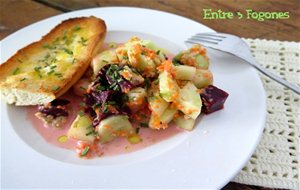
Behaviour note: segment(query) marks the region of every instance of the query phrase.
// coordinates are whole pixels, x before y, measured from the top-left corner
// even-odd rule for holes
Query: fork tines
[[[189,43],[190,43],[194,44],[198,42],[202,42],[214,44],[218,44],[220,42],[225,38],[227,37],[221,35],[217,33],[216,34],[212,33],[199,33],[195,35],[190,38],[186,41],[184,42]]]

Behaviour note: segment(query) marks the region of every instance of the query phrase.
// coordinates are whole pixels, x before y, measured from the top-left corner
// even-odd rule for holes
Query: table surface
[[[130,6],[148,8],[160,10],[177,14],[197,21],[217,31],[221,32],[234,34],[246,38],[261,38],[273,40],[296,41],[300,41],[300,5],[299,0],[288,0],[284,1],[276,0],[263,1],[259,0],[251,0],[247,1],[239,0],[230,0],[226,1],[218,0],[210,0],[212,1],[203,0],[125,0],[72,0],[0,0],[0,40],[17,30],[23,27],[43,19],[66,12],[81,9],[94,7],[117,6]],[[266,12],[289,12],[290,19],[258,21],[251,19],[208,20],[203,19],[203,9],[209,9],[235,12],[239,11],[245,13],[245,9],[251,9],[258,12],[262,11]],[[268,189],[266,188],[246,185],[234,183],[230,183],[222,189],[228,190],[237,189],[249,190],[260,189]]]

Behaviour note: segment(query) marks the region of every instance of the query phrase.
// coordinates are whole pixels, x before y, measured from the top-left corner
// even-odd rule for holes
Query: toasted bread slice
[[[33,43],[21,49],[4,63],[0,65],[0,85],[1,97],[10,104],[23,105],[34,105],[47,103],[53,100],[57,97],[63,94],[81,77],[89,66],[92,58],[100,48],[104,39],[106,32],[106,26],[104,21],[98,18],[92,16],[90,17],[83,17],[70,19],[62,22],[53,29],[39,41]]]

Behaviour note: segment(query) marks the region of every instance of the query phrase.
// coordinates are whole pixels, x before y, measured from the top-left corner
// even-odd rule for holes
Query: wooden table
[[[10,0],[0,0],[0,39],[4,38],[15,31],[30,24],[46,18],[66,12],[85,8],[111,6],[128,6],[141,7],[155,9],[173,13],[195,20],[206,25],[219,32],[231,33],[246,38],[262,38],[275,40],[300,41],[300,5],[299,0],[285,0],[287,1],[273,0],[266,1],[254,0],[245,1],[241,0],[230,0],[226,1],[218,0],[157,0],[84,0]],[[289,11],[290,18],[281,20],[267,20],[263,22],[251,19],[207,20],[203,19],[203,9],[209,9],[235,12],[240,11],[244,14],[246,9],[251,9],[257,11],[266,11],[270,12],[279,11],[284,12]],[[230,183],[222,189],[226,190],[239,189],[251,190],[258,189],[268,189],[261,187],[250,186],[234,183]]]

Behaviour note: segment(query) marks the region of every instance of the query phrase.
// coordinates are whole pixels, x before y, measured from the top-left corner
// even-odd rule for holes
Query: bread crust
[[[7,61],[0,65],[0,85],[1,97],[9,103],[19,105],[34,105],[47,103],[62,95],[75,83],[79,80],[89,66],[92,58],[97,52],[101,46],[106,34],[106,27],[105,22],[101,19],[92,16],[90,17],[83,17],[73,18],[63,21],[38,41],[34,42],[19,50],[11,57]],[[47,66],[51,63],[42,60],[43,56],[52,58],[51,65]],[[48,68],[54,68],[48,74],[44,74]],[[60,74],[59,79],[55,77],[55,74]],[[62,72],[54,73],[57,70]],[[69,45],[67,40],[71,41]],[[38,74],[41,78],[37,77]],[[71,64],[71,59],[73,59]]]

